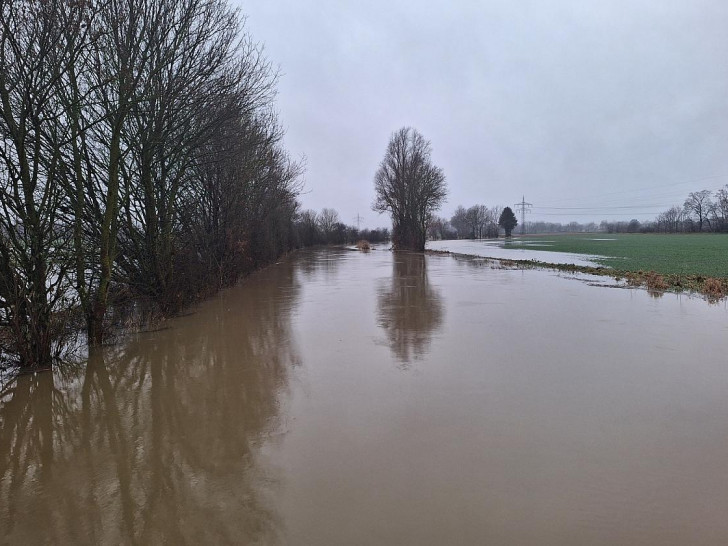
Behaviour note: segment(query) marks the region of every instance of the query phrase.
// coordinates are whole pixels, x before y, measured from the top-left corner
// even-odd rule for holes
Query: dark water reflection
[[[273,542],[277,535],[278,519],[261,496],[266,482],[277,479],[257,464],[260,444],[275,430],[280,419],[278,397],[297,358],[290,328],[290,313],[296,302],[298,288],[291,263],[268,270],[253,291],[231,290],[205,305],[196,315],[176,320],[172,328],[144,335],[122,347],[95,352],[75,377],[59,379],[47,374],[21,377],[6,389],[0,409],[0,510],[3,541],[15,544],[64,543],[196,544],[207,543]]]
[[[493,270],[488,262],[376,251],[367,254],[326,249],[293,255],[158,330],[92,354],[88,362],[52,375],[25,376],[4,387],[0,396],[0,544],[429,544],[563,546],[630,544],[721,545],[728,543],[728,364],[728,308],[697,299],[593,286],[553,272]]]
[[[427,353],[432,337],[443,324],[443,306],[439,292],[432,286],[428,279],[425,256],[417,253],[398,253],[393,260],[392,278],[383,281],[378,291],[378,321],[380,326],[386,332],[388,344],[396,358],[404,365],[415,359],[420,359]]]

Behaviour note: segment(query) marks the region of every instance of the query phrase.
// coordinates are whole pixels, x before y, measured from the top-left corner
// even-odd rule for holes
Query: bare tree
[[[446,199],[447,191],[443,170],[431,163],[431,145],[417,130],[406,127],[395,132],[390,139],[385,156],[375,176],[375,187],[376,197],[372,209],[378,212],[390,212],[393,223],[393,245],[395,249],[424,250],[427,226],[431,216],[442,204]]]
[[[679,206],[673,206],[658,217],[660,222],[665,226],[665,232],[674,233],[681,231],[683,228],[682,224],[685,218],[685,213],[683,208]]]
[[[728,226],[728,184],[716,192],[715,211],[716,216],[718,219],[720,224],[719,229],[725,231]]]
[[[693,214],[697,216],[698,224],[698,231],[702,232],[703,224],[706,220],[710,226],[709,214],[713,206],[711,199],[711,192],[708,190],[704,190],[690,193],[684,204],[685,211],[689,214]]]
[[[340,221],[338,213],[336,210],[329,208],[323,208],[317,218],[317,224],[326,243],[330,243],[333,242],[333,236]]]
[[[484,238],[488,217],[488,209],[483,205],[474,205],[467,210],[466,216],[470,227],[471,236],[476,239]]]
[[[266,111],[249,113],[237,103],[229,112],[229,122],[215,131],[213,136],[201,148],[199,155],[206,159],[195,164],[189,185],[184,188],[180,197],[183,248],[179,251],[176,276],[195,277],[198,288],[209,278],[214,286],[219,287],[234,282],[240,274],[275,258],[292,247],[294,223],[298,213],[297,194],[302,165],[291,160],[280,145],[282,134],[273,115]]]
[[[277,76],[257,45],[243,32],[242,17],[223,0],[105,0],[98,2],[0,0],[0,275],[0,356],[12,355],[26,367],[47,367],[57,335],[69,321],[64,316],[78,309],[85,318],[89,345],[101,345],[119,294],[149,300],[165,314],[173,314],[190,301],[236,279],[238,275],[271,260],[294,246],[301,164],[291,160],[281,143],[283,134],[272,106]]]
[[[486,219],[485,236],[489,238],[497,238],[499,233],[499,227],[498,222],[502,209],[500,206],[493,206],[495,207],[488,208],[486,214]]]
[[[300,245],[305,246],[311,246],[315,244],[319,241],[320,237],[318,225],[318,214],[313,210],[304,210],[299,215],[297,221],[297,229],[300,241]]]
[[[92,69],[86,72],[83,86],[89,90],[87,105],[95,110],[99,123],[85,136],[87,149],[92,148],[96,163],[86,186],[87,209],[83,213],[83,221],[87,231],[98,239],[98,247],[87,253],[88,261],[82,268],[93,273],[76,279],[77,284],[85,283],[86,298],[82,301],[86,317],[89,345],[100,345],[104,339],[105,322],[118,253],[119,211],[124,197],[122,179],[125,174],[129,148],[124,138],[128,131],[128,117],[132,108],[141,98],[139,93],[140,83],[148,75],[146,69],[151,53],[143,39],[145,33],[160,16],[160,6],[152,0],[110,0],[101,3],[97,17],[98,39],[94,48]],[[77,258],[84,254],[77,251]]]
[[[467,237],[469,233],[468,229],[468,225],[467,210],[462,206],[458,206],[455,212],[451,218],[450,222],[453,227],[457,232],[458,238],[463,238]]]
[[[143,69],[146,75],[139,84],[140,99],[132,104],[128,117],[129,135],[129,156],[122,208],[123,219],[120,230],[124,248],[119,261],[121,279],[138,293],[152,300],[167,313],[175,313],[183,302],[184,288],[174,274],[174,259],[178,252],[180,221],[180,194],[190,181],[190,172],[196,162],[206,160],[197,156],[198,149],[227,118],[230,109],[216,106],[228,103],[244,79],[244,66],[237,62],[239,20],[222,0],[157,0],[158,17],[154,25],[146,28],[142,36],[143,47],[151,53]]]
[[[18,359],[21,365],[30,368],[49,367],[52,361],[52,314],[63,307],[67,291],[65,274],[68,262],[64,252],[67,245],[66,234],[59,226],[61,157],[60,152],[63,130],[63,120],[59,118],[54,90],[63,68],[60,58],[62,50],[56,46],[61,40],[62,27],[56,13],[57,2],[25,2],[1,1],[0,6],[0,163],[0,320],[8,335],[2,336],[2,352]]]
[[[62,60],[62,70],[56,82],[56,93],[60,110],[67,121],[65,138],[63,142],[61,168],[64,193],[63,222],[72,234],[73,264],[69,272],[75,291],[75,298],[85,318],[88,332],[94,331],[94,290],[98,285],[100,263],[97,255],[100,244],[100,226],[102,222],[99,194],[105,188],[102,158],[104,147],[95,137],[106,138],[100,127],[105,121],[104,109],[98,107],[93,98],[98,92],[98,86],[108,85],[106,81],[100,81],[92,76],[96,66],[98,41],[103,32],[99,18],[102,4],[89,2],[63,2],[58,4],[56,14],[63,29],[62,38],[64,53]]]

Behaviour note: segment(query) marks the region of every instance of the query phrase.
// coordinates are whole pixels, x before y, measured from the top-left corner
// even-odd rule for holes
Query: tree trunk
[[[104,320],[106,312],[106,307],[104,303],[98,300],[93,303],[93,307],[86,317],[87,325],[87,331],[88,343],[91,347],[102,346],[104,339]]]
[[[109,152],[109,160],[107,194],[106,205],[101,228],[100,263],[100,275],[98,289],[94,299],[93,318],[89,323],[88,340],[90,345],[102,345],[104,333],[103,324],[108,305],[108,295],[112,277],[113,265],[115,260],[118,224],[119,179],[120,175],[121,149],[121,136],[124,114],[120,113],[114,125]]]

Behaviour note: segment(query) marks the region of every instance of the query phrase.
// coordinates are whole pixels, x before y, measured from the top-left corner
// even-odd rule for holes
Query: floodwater
[[[520,260],[532,260],[554,264],[568,264],[592,267],[601,265],[594,261],[601,256],[561,252],[557,252],[538,250],[537,246],[548,246],[549,241],[545,240],[535,243],[530,239],[528,247],[519,247],[520,239],[514,239],[509,242],[508,246],[504,246],[504,241],[499,239],[477,240],[451,240],[427,241],[428,250],[445,251],[466,255],[499,259]]]
[[[320,250],[296,253],[159,329],[93,355],[88,363],[51,374],[23,377],[5,387],[0,402],[0,544],[48,544],[539,545],[725,545],[728,541],[728,319],[727,307],[684,296],[651,297],[646,291],[599,287],[554,272],[492,269],[483,262],[445,256]]]

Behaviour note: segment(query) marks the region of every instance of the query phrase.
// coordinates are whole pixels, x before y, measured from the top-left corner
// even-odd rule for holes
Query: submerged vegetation
[[[49,367],[63,344],[62,334],[72,322],[86,330],[89,346],[105,343],[119,309],[151,308],[161,316],[173,315],[196,299],[233,282],[240,276],[300,244],[297,222],[301,164],[291,160],[282,145],[282,132],[274,111],[277,74],[244,27],[241,16],[223,0],[109,0],[105,2],[2,2],[0,3],[0,133],[4,142],[0,152],[0,354],[4,362],[32,369]]]
[[[494,263],[494,267],[513,269],[548,269],[572,273],[609,277],[619,281],[624,281],[627,286],[634,287],[643,287],[654,293],[690,291],[704,295],[710,301],[716,301],[728,297],[728,277],[713,277],[696,274],[664,274],[653,271],[630,271],[597,266],[589,266],[528,260],[501,259],[476,256],[441,250],[428,250],[427,253],[446,255],[485,261]]]

